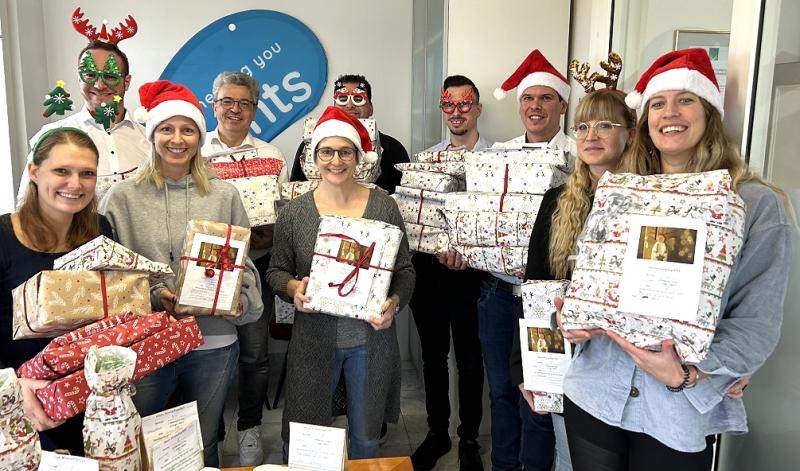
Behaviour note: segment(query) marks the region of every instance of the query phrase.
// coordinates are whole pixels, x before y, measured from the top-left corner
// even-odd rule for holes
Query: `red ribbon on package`
[[[215,313],[224,274],[227,271],[231,271],[234,269],[245,269],[244,265],[235,265],[228,254],[230,249],[230,240],[232,225],[227,223],[226,239],[220,254],[219,260],[212,260],[186,256],[182,256],[181,260],[193,261],[210,264],[206,268],[205,275],[210,278],[214,276],[214,268],[219,269],[219,276],[211,309],[212,317]]]
[[[420,201],[416,224],[420,224],[421,216],[422,211],[424,202],[424,194],[425,190],[420,190]]]
[[[506,194],[507,194],[508,188],[509,169],[509,165],[505,163],[504,180],[504,185],[503,190],[500,196],[500,200],[499,211],[502,212],[503,210],[504,199]]]
[[[341,297],[345,297],[352,293],[357,283],[360,269],[367,269],[372,268],[386,271],[393,272],[393,269],[389,269],[367,263],[374,252],[375,242],[372,242],[369,246],[359,257],[355,262],[355,267],[345,277],[340,283],[329,282],[328,287],[338,287],[337,292]],[[360,247],[364,246],[352,237],[342,234],[334,233],[323,233],[318,237],[334,237],[353,242]],[[315,252],[314,255],[330,258],[342,262],[353,262],[350,260],[344,260],[336,256]],[[352,279],[353,283],[347,292],[342,291]]]

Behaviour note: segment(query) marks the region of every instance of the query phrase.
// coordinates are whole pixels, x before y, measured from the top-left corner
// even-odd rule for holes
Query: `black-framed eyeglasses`
[[[121,74],[110,72],[98,71],[81,68],[79,71],[79,76],[82,81],[90,85],[94,85],[98,80],[102,80],[105,85],[109,87],[113,87],[119,85],[123,78]]]
[[[443,101],[440,103],[440,107],[443,113],[448,114],[453,114],[457,108],[460,113],[464,114],[468,113],[473,107],[473,100],[465,100],[457,103],[450,101]]]
[[[598,121],[593,125],[583,122],[577,124],[570,129],[576,138],[583,139],[588,135],[589,131],[593,129],[595,131],[595,135],[600,138],[605,138],[609,136],[615,128],[621,127],[625,127],[625,125],[620,124],[609,121]]]
[[[244,111],[248,111],[255,107],[256,103],[248,99],[244,99],[236,100],[228,97],[224,97],[214,101],[215,103],[219,103],[225,110],[232,109],[234,105],[238,105],[240,109]]]
[[[352,161],[356,156],[358,151],[354,148],[346,147],[340,149],[336,149],[325,147],[316,149],[316,154],[318,159],[324,162],[328,162],[332,160],[335,155],[338,155],[340,160],[344,162]]]

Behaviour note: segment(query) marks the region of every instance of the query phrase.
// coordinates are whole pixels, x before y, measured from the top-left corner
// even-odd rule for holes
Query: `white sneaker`
[[[239,432],[239,456],[240,466],[256,466],[262,464],[264,460],[264,455],[260,427],[256,426]]]

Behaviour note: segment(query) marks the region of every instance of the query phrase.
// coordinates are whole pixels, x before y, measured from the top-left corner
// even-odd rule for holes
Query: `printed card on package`
[[[204,467],[203,448],[196,400],[189,403],[143,418],[142,423],[142,434],[145,451],[144,457],[148,463],[152,471],[197,471]]]
[[[319,471],[341,471],[346,469],[347,459],[347,451],[346,430],[344,429],[292,422],[290,422],[290,436],[288,464],[291,469],[301,469]]]
[[[701,290],[703,273],[704,251],[706,244],[706,224],[700,220],[682,217],[636,215],[630,217],[630,227],[619,289],[619,309],[624,312],[692,322],[696,317]]]
[[[189,256],[200,260],[189,262],[185,274],[185,278],[178,302],[183,305],[200,307],[210,309],[215,305],[215,297],[217,306],[231,306],[237,293],[238,274],[242,269],[233,267],[217,267],[217,263],[223,256],[222,251],[226,243],[225,237],[221,237],[199,233],[195,235]],[[232,239],[228,241],[229,247],[227,256],[235,266],[243,266],[246,253],[245,246],[246,242]],[[229,276],[219,276],[220,269],[229,272]],[[208,276],[208,270],[214,270],[213,276]]]
[[[531,391],[541,391],[550,393],[563,394],[563,380],[571,359],[571,345],[564,339],[560,329],[551,329],[549,320],[531,319],[519,319],[519,326],[524,382],[524,389]]]
[[[48,451],[42,451],[41,460],[37,471],[99,471],[99,462],[93,459],[68,455],[63,455]]]

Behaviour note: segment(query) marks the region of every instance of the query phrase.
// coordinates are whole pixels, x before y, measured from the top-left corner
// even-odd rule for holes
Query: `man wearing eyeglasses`
[[[85,131],[92,139],[99,151],[98,171],[98,184],[104,179],[115,180],[130,177],[142,161],[148,157],[151,145],[145,136],[144,127],[137,123],[124,105],[124,97],[131,80],[128,58],[117,45],[99,40],[93,40],[81,50],[78,56],[78,77],[81,94],[85,101],[83,108],[78,112],[57,121],[45,125],[30,140],[31,149],[45,131],[59,127],[74,127]],[[113,101],[115,96],[119,96],[118,111],[109,130],[95,120],[95,108]],[[27,190],[29,178],[25,169],[20,183],[17,200],[20,205]],[[28,161],[32,160],[32,154],[28,154]]]
[[[483,471],[477,440],[482,414],[482,403],[484,372],[478,330],[477,304],[482,273],[470,268],[464,269],[459,256],[457,270],[451,270],[436,259],[455,264],[457,255],[453,252],[431,255],[418,252],[411,258],[418,277],[410,304],[420,340],[422,351],[424,383],[429,430],[425,439],[411,456],[414,470],[427,471],[433,469],[438,459],[450,450],[449,424],[451,412],[450,406],[448,361],[451,331],[458,373],[459,459],[460,471]],[[464,75],[446,77],[442,87],[440,103],[443,119],[449,131],[448,138],[426,150],[434,152],[457,148],[480,151],[491,145],[478,132],[478,119],[481,113],[480,94],[474,83]]]
[[[373,114],[372,87],[363,75],[346,74],[339,77],[334,84],[334,106],[359,119],[371,118]],[[391,194],[400,182],[402,174],[393,165],[410,161],[408,153],[401,143],[394,138],[380,131],[379,136],[381,151],[381,159],[380,164],[381,174],[374,183]],[[303,181],[307,180],[300,164],[300,159],[304,158],[305,146],[304,141],[298,148],[295,158],[290,179],[292,181]]]
[[[272,311],[274,294],[262,277],[262,299],[264,303],[264,314],[255,322],[237,327],[240,348],[238,397],[239,407],[237,426],[239,443],[239,461],[242,466],[253,466],[262,464],[264,460],[263,445],[260,432],[263,405],[267,396],[268,376],[268,336],[269,316]],[[250,75],[239,72],[222,72],[215,78],[212,89],[214,99],[213,110],[218,123],[217,128],[207,134],[206,142],[201,151],[203,157],[212,158],[216,155],[226,155],[233,151],[255,150],[259,158],[279,159],[282,165],[278,179],[280,183],[287,181],[288,173],[282,152],[277,147],[250,135],[249,128],[255,117],[259,96],[259,84]],[[271,228],[252,229],[249,255],[263,278],[269,264],[273,233]]]

